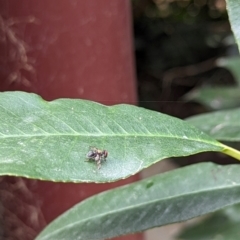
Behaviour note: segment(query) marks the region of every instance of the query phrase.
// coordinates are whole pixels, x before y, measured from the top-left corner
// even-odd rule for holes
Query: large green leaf
[[[210,135],[216,139],[226,141],[240,141],[240,108],[237,109],[229,110],[215,112],[211,113],[203,114],[188,118],[187,121],[191,124],[197,127],[203,131]]]
[[[202,132],[183,121],[166,115],[130,105],[118,105],[110,107],[88,101],[80,100],[61,99],[47,103],[37,95],[20,92],[6,92],[0,94],[0,175],[11,175],[55,181],[90,182],[110,182],[132,175],[160,160],[169,157],[184,156],[205,151],[223,151],[224,147],[218,142]],[[108,150],[109,154],[107,161],[102,164],[102,168],[98,171],[95,163],[85,162],[89,146],[93,146]]]
[[[239,1],[235,0],[226,0],[228,13],[231,26],[232,29],[235,36],[238,47],[240,47],[240,27],[239,29],[240,23],[240,6]]]
[[[229,205],[235,204],[240,202],[240,165],[219,166],[211,163],[202,163],[193,165],[149,178],[133,184],[122,187],[96,195],[78,204],[55,220],[40,233],[36,240],[81,239],[105,239],[120,235],[141,231],[158,226],[164,225],[189,219],[201,215],[215,211]]]

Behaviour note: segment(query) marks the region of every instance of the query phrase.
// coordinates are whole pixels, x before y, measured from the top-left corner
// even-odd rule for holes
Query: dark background
[[[225,0],[220,0],[208,1],[204,0],[186,1],[133,0],[134,31],[135,37],[135,50],[137,70],[139,104],[144,107],[163,112],[176,117],[185,118],[189,116],[208,111],[208,109],[196,103],[184,101],[182,97],[187,93],[194,88],[205,84],[220,85],[231,85],[233,81],[231,74],[225,69],[216,67],[216,60],[221,57],[238,54],[234,41],[228,20],[226,9]]]

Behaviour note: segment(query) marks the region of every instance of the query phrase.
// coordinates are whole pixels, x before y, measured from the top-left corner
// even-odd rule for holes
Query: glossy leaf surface
[[[187,121],[191,124],[197,127],[203,131],[207,133],[216,139],[226,141],[240,141],[240,108],[237,108],[237,109],[221,111],[211,113],[203,114],[196,116],[188,118]]]
[[[110,107],[84,100],[61,99],[50,102],[46,102],[37,95],[20,92],[6,92],[0,94],[0,175],[13,175],[46,180],[70,182],[109,182],[124,178],[134,174],[162,159],[170,157],[185,156],[205,151],[222,151],[223,147],[218,142],[194,127],[189,126],[186,122],[160,113],[129,105],[118,105]],[[96,162],[86,162],[86,155],[89,150],[89,146],[94,146],[101,149],[106,149],[109,153],[107,161],[103,163],[101,169],[97,170]]]
[[[186,220],[198,216],[215,211],[224,207],[240,202],[240,165],[219,166],[211,163],[202,163],[193,165],[149,178],[130,185],[122,187],[96,195],[86,200],[75,206],[50,224],[37,238],[37,240],[45,240],[49,239],[53,240],[62,239],[105,239],[121,235],[145,230],[154,227]]]

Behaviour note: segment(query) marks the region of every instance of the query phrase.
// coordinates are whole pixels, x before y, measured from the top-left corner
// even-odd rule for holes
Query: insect
[[[108,154],[107,150],[101,150],[95,147],[90,147],[90,148],[86,156],[86,157],[88,160],[86,161],[93,160],[97,163],[98,169],[102,168],[101,167],[101,163],[104,161],[106,161],[106,159],[108,155]]]

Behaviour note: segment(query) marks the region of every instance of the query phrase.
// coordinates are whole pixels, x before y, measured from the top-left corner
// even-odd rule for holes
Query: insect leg
[[[101,168],[101,160],[100,158],[97,162],[98,170]]]

